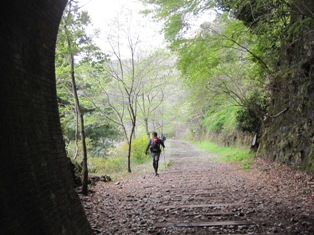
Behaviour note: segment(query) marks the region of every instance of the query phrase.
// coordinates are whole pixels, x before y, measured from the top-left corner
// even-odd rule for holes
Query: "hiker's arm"
[[[161,140],[161,144],[164,149],[165,147],[164,142]]]
[[[146,154],[148,153],[148,150],[150,146],[150,141],[152,140],[149,140],[147,147],[145,151],[145,155]]]

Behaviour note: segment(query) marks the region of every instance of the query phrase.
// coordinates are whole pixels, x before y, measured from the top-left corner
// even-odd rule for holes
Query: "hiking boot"
[[[160,175],[156,172],[155,171],[155,176],[159,176]]]

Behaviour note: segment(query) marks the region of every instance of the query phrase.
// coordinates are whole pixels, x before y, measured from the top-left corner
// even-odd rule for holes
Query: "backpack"
[[[161,152],[159,139],[158,138],[155,138],[151,139],[151,141],[150,148],[151,152]]]

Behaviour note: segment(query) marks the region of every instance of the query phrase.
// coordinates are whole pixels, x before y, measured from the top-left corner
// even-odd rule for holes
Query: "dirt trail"
[[[182,142],[175,141],[171,143],[167,142],[167,156],[171,155],[171,165],[165,170],[160,168],[160,177],[155,177],[153,173],[139,174],[133,174],[123,181],[108,183],[99,183],[91,188],[92,192],[89,197],[81,197],[84,206],[89,219],[96,233],[101,234],[314,234],[314,202],[313,189],[310,184],[313,178],[309,175],[291,170],[283,166],[259,160],[249,172],[243,172],[235,166],[213,161],[215,156]]]

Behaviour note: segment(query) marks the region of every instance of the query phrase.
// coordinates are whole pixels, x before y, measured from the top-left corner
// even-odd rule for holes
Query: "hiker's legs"
[[[160,153],[151,153],[151,155],[153,159],[153,165],[155,172],[156,176],[158,173],[157,174],[158,170],[158,165]]]
[[[153,167],[156,173],[156,169],[155,160],[153,157]]]
[[[151,152],[151,156],[153,161],[153,167],[156,172],[155,158],[155,155],[156,153]]]
[[[158,166],[160,154],[159,153],[154,156],[155,167],[154,170],[155,168],[155,173],[158,174]]]

